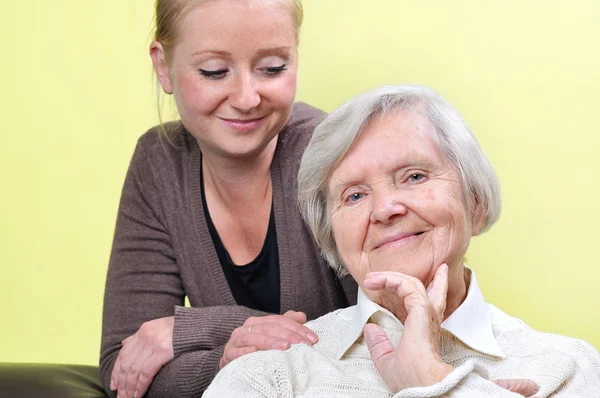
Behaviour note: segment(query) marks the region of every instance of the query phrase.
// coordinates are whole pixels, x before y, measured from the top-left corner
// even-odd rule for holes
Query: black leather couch
[[[73,365],[38,364],[12,363],[0,363],[0,397],[5,398],[21,397],[25,398],[36,397],[59,398],[84,398],[107,397],[101,385],[98,374],[98,367],[93,366]]]

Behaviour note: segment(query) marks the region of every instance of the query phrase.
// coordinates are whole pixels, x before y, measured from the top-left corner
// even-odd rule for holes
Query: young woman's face
[[[173,49],[165,78],[159,77],[164,90],[173,93],[181,119],[188,130],[198,141],[203,151],[230,157],[256,156],[274,139],[287,121],[296,92],[297,61],[297,44],[295,24],[290,10],[270,2],[251,2],[230,0],[208,1],[185,16],[179,29],[178,39]]]

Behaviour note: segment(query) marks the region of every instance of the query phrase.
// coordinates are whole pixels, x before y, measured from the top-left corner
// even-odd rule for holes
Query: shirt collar
[[[470,280],[467,296],[463,303],[441,324],[442,328],[453,335],[471,348],[482,353],[498,357],[505,358],[505,354],[496,340],[493,330],[492,319],[489,305],[484,299],[473,271],[465,266],[465,271]],[[347,350],[361,337],[364,327],[370,320],[385,328],[403,329],[403,325],[391,312],[370,300],[366,294],[359,287],[357,305],[350,309],[350,322],[342,338],[337,357],[340,360]]]

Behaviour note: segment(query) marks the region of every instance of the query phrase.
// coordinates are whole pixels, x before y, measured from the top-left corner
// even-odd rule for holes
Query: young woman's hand
[[[112,371],[110,386],[111,390],[117,390],[117,397],[138,398],[145,394],[154,378],[163,366],[174,359],[173,343],[174,315],[149,321],[144,323],[135,334],[122,341],[122,346]]]
[[[318,338],[312,331],[303,325],[306,321],[306,316],[303,312],[289,311],[282,315],[271,315],[259,317],[249,317],[244,324],[233,331],[229,340],[226,344],[220,363],[220,369],[236,358],[255,351],[273,349],[285,350],[289,348],[291,344],[303,343],[312,345],[317,342]]]

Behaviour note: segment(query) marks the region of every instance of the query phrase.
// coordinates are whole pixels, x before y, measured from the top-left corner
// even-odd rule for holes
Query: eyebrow
[[[292,50],[292,46],[282,46],[278,47],[263,48],[259,49],[258,48],[257,53],[259,58],[264,56],[276,54],[281,55],[285,55],[289,54]],[[191,56],[196,56],[209,54],[213,55],[230,57],[232,55],[229,51],[217,49],[212,49],[210,50],[205,50],[193,52]]]
[[[258,50],[257,52],[260,57],[273,54],[286,55],[291,52],[292,48],[291,46],[279,46],[281,47],[263,48]]]
[[[214,55],[227,56],[231,56],[231,53],[227,51],[223,50],[205,50],[201,51],[196,51],[192,53],[192,56],[196,56],[210,54]]]

